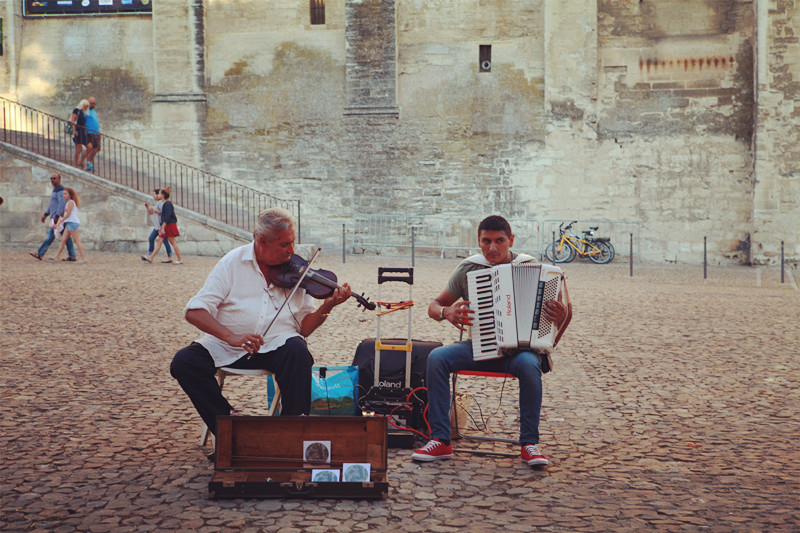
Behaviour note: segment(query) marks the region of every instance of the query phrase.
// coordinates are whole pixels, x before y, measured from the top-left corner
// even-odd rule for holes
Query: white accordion
[[[554,266],[522,263],[497,265],[491,268],[467,272],[469,306],[474,312],[471,330],[474,360],[488,360],[502,357],[504,350],[527,349],[537,353],[551,353],[558,328],[543,314],[543,303],[558,298],[563,277],[562,269]]]

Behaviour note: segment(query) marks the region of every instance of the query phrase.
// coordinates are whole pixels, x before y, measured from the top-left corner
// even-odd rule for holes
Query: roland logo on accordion
[[[535,352],[548,353],[552,351],[557,329],[542,312],[543,303],[558,298],[564,273],[556,266],[523,263],[498,265],[491,268],[469,272],[467,276],[470,307],[474,312],[471,333],[473,348],[473,359],[478,360],[501,358],[504,350],[528,349]]]

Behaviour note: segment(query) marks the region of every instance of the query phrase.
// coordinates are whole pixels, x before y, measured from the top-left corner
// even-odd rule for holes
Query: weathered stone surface
[[[637,222],[648,239],[641,253],[651,260],[692,262],[705,236],[713,262],[776,263],[784,240],[789,258],[800,254],[796,227],[800,226],[800,161],[798,123],[800,6],[795,3],[741,0],[587,1],[532,1],[348,0],[325,5],[325,24],[311,24],[308,3],[249,0],[192,2],[160,0],[151,16],[23,18],[20,1],[4,3],[4,53],[0,58],[0,94],[64,118],[79,99],[91,93],[99,98],[103,132],[281,197],[303,198],[309,239],[319,242],[338,242],[337,222],[351,222],[357,214],[443,215],[479,219],[491,212],[538,220],[597,219]],[[492,46],[491,72],[479,71],[479,47]]]

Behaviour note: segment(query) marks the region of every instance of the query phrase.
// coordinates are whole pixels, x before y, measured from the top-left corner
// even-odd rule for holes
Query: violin
[[[293,288],[301,277],[310,263],[294,253],[288,262],[270,267],[268,274],[269,282],[280,288]],[[305,276],[300,284],[310,296],[319,299],[330,297],[338,286],[336,275],[330,271],[319,269],[309,269]],[[376,304],[371,302],[361,294],[352,293],[351,295],[356,299],[360,307],[370,310],[376,309]]]

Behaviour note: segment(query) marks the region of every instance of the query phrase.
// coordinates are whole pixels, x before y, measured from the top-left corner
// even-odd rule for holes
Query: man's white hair
[[[258,239],[264,237],[268,241],[274,240],[277,234],[283,231],[290,229],[294,230],[296,226],[296,218],[287,210],[280,207],[274,207],[261,212],[258,216],[254,229],[254,238]]]

